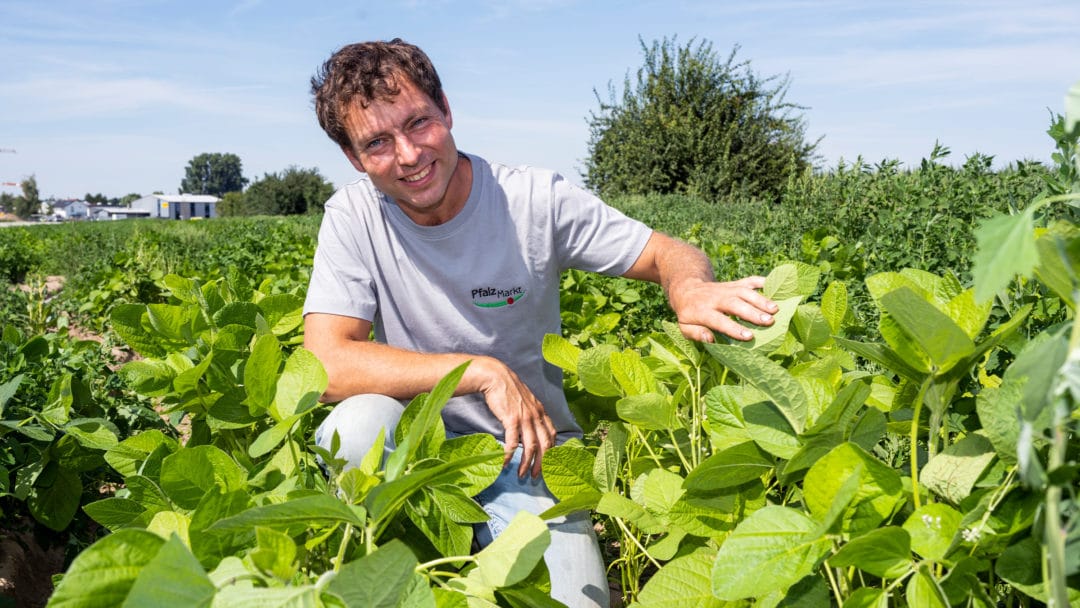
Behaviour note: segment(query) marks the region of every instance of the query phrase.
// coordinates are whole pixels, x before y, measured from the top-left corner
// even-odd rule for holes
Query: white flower
[[[977,543],[981,536],[981,528],[967,528],[962,531],[962,536],[965,541],[971,543]]]

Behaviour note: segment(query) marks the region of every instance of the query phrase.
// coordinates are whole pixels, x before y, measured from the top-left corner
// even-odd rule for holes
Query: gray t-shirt
[[[330,313],[372,321],[377,341],[424,353],[456,352],[491,356],[507,364],[540,400],[561,435],[581,433],[566,403],[560,369],[544,361],[540,347],[545,333],[560,333],[559,287],[562,270],[574,268],[618,276],[628,270],[640,255],[653,231],[552,172],[528,167],[512,168],[466,154],[459,162],[472,162],[473,186],[464,208],[451,221],[431,227],[417,225],[364,176],[336,192],[325,206],[304,313]],[[452,398],[442,412],[447,430],[456,433],[488,432],[502,440],[504,428],[487,407],[480,393]]]

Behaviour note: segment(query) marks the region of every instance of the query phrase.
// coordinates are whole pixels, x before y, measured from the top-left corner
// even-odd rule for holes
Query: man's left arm
[[[760,326],[771,325],[778,306],[758,291],[764,285],[765,277],[753,276],[730,282],[716,282],[710,261],[701,250],[658,232],[653,231],[644,249],[635,262],[622,276],[629,278],[650,281],[661,285],[678,320],[681,331],[688,339],[712,343],[714,330],[738,340],[752,339],[751,331],[733,320],[732,316]]]

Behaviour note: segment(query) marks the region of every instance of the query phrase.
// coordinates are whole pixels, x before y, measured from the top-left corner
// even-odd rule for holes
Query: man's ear
[[[447,127],[452,129],[452,116],[448,99],[444,93],[442,93],[442,104],[445,109],[445,118]]]
[[[362,173],[367,173],[363,166],[361,162],[349,146],[342,146],[341,148],[344,153],[350,162],[358,171]]]

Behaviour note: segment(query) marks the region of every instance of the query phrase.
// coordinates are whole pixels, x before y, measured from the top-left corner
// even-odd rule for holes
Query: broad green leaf
[[[446,504],[433,499],[433,488],[425,488],[410,496],[405,504],[404,510],[407,516],[441,554],[449,556],[460,555],[467,555],[470,551],[473,539],[472,525],[462,525],[446,510]],[[482,522],[487,520],[487,514],[481,508]]]
[[[114,608],[122,605],[135,583],[140,571],[155,558],[165,541],[153,533],[135,529],[124,529],[104,537],[78,554],[50,598],[48,606],[52,608]]]
[[[502,452],[479,454],[436,466],[413,471],[393,481],[380,484],[369,493],[364,503],[372,519],[379,521],[384,517],[393,516],[397,510],[410,495],[426,485],[435,485],[441,483],[452,483],[460,471],[474,465],[489,462],[496,453],[501,458]]]
[[[252,348],[251,353],[244,366],[244,382],[248,403],[256,408],[252,410],[260,413],[270,408],[273,403],[278,381],[278,373],[282,359],[280,344],[277,338],[270,334],[259,336]]]
[[[787,418],[783,414],[776,404],[770,401],[758,401],[743,405],[741,414],[745,422],[745,429],[750,438],[762,449],[776,457],[788,459],[793,457],[799,449],[799,441]]]
[[[679,557],[666,564],[651,577],[642,589],[635,606],[639,608],[721,608],[727,604],[712,595],[712,572],[715,553],[707,549],[700,549],[687,555]]]
[[[18,374],[8,381],[0,385],[0,416],[2,416],[5,407],[7,403],[16,393],[24,377],[24,374]]]
[[[186,306],[167,304],[152,304],[146,305],[147,319],[152,329],[168,340],[181,343],[190,343],[192,337],[191,330],[191,324],[198,311],[194,308]]]
[[[811,304],[805,304],[798,307],[792,321],[797,335],[806,350],[813,351],[831,343],[833,330],[828,320],[819,306]]]
[[[665,517],[672,507],[684,494],[683,485],[685,480],[679,475],[665,469],[651,469],[637,478],[631,488],[631,497],[653,514]]]
[[[124,378],[128,385],[138,393],[147,396],[160,396],[171,392],[172,380],[178,375],[175,369],[163,361],[152,359],[127,362],[119,371]]]
[[[615,488],[621,469],[627,441],[629,436],[625,425],[618,423],[612,423],[608,425],[606,434],[596,453],[593,468],[593,477],[597,488],[603,490],[611,490]]]
[[[1044,603],[1049,599],[1047,595],[1047,587],[1044,582],[1042,565],[1044,561],[1041,545],[1036,539],[1029,537],[1011,545],[1004,550],[995,564],[995,574],[1000,578],[1025,594]],[[1068,588],[1069,602],[1070,606],[1076,606],[1080,601],[1080,590]]]
[[[199,382],[203,377],[207,370],[211,365],[214,352],[212,351],[196,365],[177,374],[173,381],[173,391],[177,393],[182,394],[198,389]]]
[[[159,548],[156,554],[139,572],[122,606],[126,608],[195,608],[209,606],[217,590],[198,561],[179,537],[173,536]]]
[[[848,314],[848,296],[846,284],[840,281],[832,281],[823,293],[821,301],[821,311],[831,329],[833,334],[839,334],[843,328]]]
[[[321,363],[315,355],[306,349],[298,348],[286,360],[283,371],[277,381],[273,402],[268,412],[279,422],[297,414],[301,414],[310,410],[318,404],[318,399],[326,390],[328,383],[328,377]]]
[[[216,485],[227,491],[243,489],[248,475],[231,457],[218,448],[209,445],[181,449],[165,458],[162,464],[160,485],[162,490],[179,506],[186,509],[194,509],[206,493]]]
[[[737,486],[762,477],[774,468],[774,460],[764,453],[752,442],[745,442],[720,451],[707,458],[691,471],[682,486],[689,492],[712,492]]]
[[[208,526],[207,530],[223,532],[252,529],[257,526],[263,526],[274,529],[286,529],[294,524],[321,525],[333,525],[339,523],[349,523],[362,528],[364,522],[353,509],[335,497],[327,495],[311,495],[276,504],[270,504],[251,508],[232,516],[221,519]]]
[[[843,516],[843,531],[856,534],[875,528],[895,513],[903,504],[904,500],[902,483],[899,474],[854,443],[844,443],[831,451],[811,467],[804,479],[804,501],[811,513],[820,517],[829,511],[837,494],[849,476],[859,472],[859,488]]]
[[[657,382],[652,372],[643,362],[640,353],[631,350],[614,352],[610,355],[611,371],[613,376],[621,388],[623,394],[630,396],[653,393],[659,390]]]
[[[766,276],[766,280],[761,293],[772,300],[784,300],[797,296],[805,297],[816,291],[817,283],[821,272],[815,267],[801,263],[785,263],[776,267]]]
[[[1040,235],[1036,242],[1039,263],[1035,270],[1035,277],[1050,289],[1070,308],[1075,308],[1076,303],[1072,298],[1073,277],[1080,275],[1080,232],[1073,223],[1062,222],[1051,226],[1050,230]]]
[[[802,299],[800,294],[786,299],[776,301],[779,310],[773,315],[774,321],[771,325],[764,327],[744,322],[740,323],[752,330],[753,336],[750,340],[735,342],[736,346],[765,354],[769,354],[778,348],[783,341],[792,319],[796,312]]]
[[[236,325],[254,329],[256,326],[256,315],[260,314],[259,308],[256,304],[249,302],[230,302],[223,306],[213,314],[214,323],[217,327],[222,328],[229,325]]]
[[[184,277],[170,273],[165,276],[162,281],[174,297],[184,303],[191,304],[199,304],[203,299],[200,285],[198,281],[193,279]]]
[[[189,538],[190,519],[187,515],[173,511],[160,511],[155,513],[150,521],[147,525],[146,529],[157,534],[167,540],[174,535],[178,537],[185,545],[190,545]]]
[[[67,469],[57,468],[54,475],[42,475],[34,482],[34,486],[27,500],[30,512],[36,520],[54,531],[61,531],[71,523],[79,507],[82,491],[82,483],[77,472]],[[46,469],[56,466],[55,462],[49,464]],[[46,481],[47,477],[52,479]]]
[[[409,604],[402,604],[401,599],[405,595],[409,583],[416,575],[414,571],[418,564],[417,559],[402,541],[395,539],[380,547],[372,553],[344,565],[338,574],[330,582],[327,589],[344,600],[348,608],[398,608]]]
[[[719,599],[730,601],[763,596],[774,591],[783,591],[813,571],[828,552],[832,543],[827,537],[811,535],[817,528],[817,522],[792,508],[770,505],[753,513],[743,521],[721,545],[712,570],[712,594]]]
[[[682,428],[682,425],[678,417],[675,405],[670,397],[657,393],[646,393],[628,396],[618,400],[616,404],[616,410],[620,418],[645,430],[672,430]]]
[[[282,587],[260,588],[244,586],[234,584],[223,587],[215,596],[211,605],[212,608],[319,608],[322,604],[319,598],[320,592],[314,585],[303,585]]]
[[[853,566],[880,578],[897,578],[907,573],[913,566],[910,535],[904,529],[894,526],[872,530],[845,543],[838,552],[829,559],[829,566],[834,567],[845,568]]]
[[[1034,235],[1034,213],[1038,206],[1030,205],[1020,213],[1013,215],[1002,215],[983,220],[975,230],[976,250],[972,257],[976,301],[984,302],[1003,289],[1018,275],[1025,277],[1030,276],[1039,260]]]
[[[561,445],[552,448],[545,452],[542,463],[542,472],[545,483],[553,495],[559,500],[568,500],[580,494],[598,495],[599,493],[593,474],[594,457],[586,448],[570,445]]]
[[[140,517],[147,510],[135,500],[124,498],[111,497],[83,505],[83,511],[95,521],[109,530],[114,532],[129,525]]]
[[[801,433],[805,425],[808,408],[808,400],[802,388],[790,373],[777,363],[758,353],[735,346],[712,344],[707,344],[706,348],[714,357],[744,380],[767,395],[777,406],[796,433]]]
[[[476,433],[448,439],[439,446],[439,458],[447,462],[452,462],[479,454],[495,454],[501,450],[501,446],[493,436],[485,433]],[[460,471],[460,478],[452,483],[469,496],[474,496],[492,484],[498,476],[501,470],[503,461],[501,457],[492,456],[488,461],[473,465]],[[548,456],[549,452],[545,454],[545,460]]]
[[[1017,446],[1020,432],[1021,406],[1023,387],[1028,378],[1024,377],[1018,379],[1010,376],[998,387],[984,387],[976,397],[976,410],[982,427],[981,432],[992,444],[998,457],[1006,464],[1012,465],[1017,463]]]
[[[767,400],[765,396],[755,388],[743,385],[720,385],[710,389],[704,397],[706,418],[704,424],[709,434],[715,452],[752,439],[742,415],[743,403]]]
[[[969,496],[976,483],[993,460],[995,455],[994,448],[988,439],[977,434],[970,434],[958,442],[951,445],[928,462],[919,472],[920,483],[943,498],[956,505]]]
[[[843,604],[844,608],[889,608],[889,595],[885,590],[876,588],[862,587],[854,591]]]
[[[960,513],[947,505],[940,503],[931,503],[921,507],[910,515],[902,526],[910,534],[912,550],[927,560],[938,561],[944,560],[958,535],[962,517]]]
[[[578,374],[578,360],[581,355],[582,350],[560,335],[556,334],[546,334],[543,339],[542,346],[542,351],[544,358],[547,362],[573,374]]]
[[[634,525],[644,534],[660,534],[668,531],[668,527],[666,526],[641,505],[615,492],[605,492],[600,498],[596,505],[596,512],[612,517],[621,519]]]
[[[916,606],[928,608],[948,608],[950,605],[939,585],[934,579],[928,567],[924,565],[908,581],[906,588],[906,599],[909,606]]]
[[[117,472],[126,477],[136,473],[139,465],[160,445],[166,445],[170,451],[175,451],[178,445],[175,439],[167,437],[159,430],[151,429],[128,437],[107,451],[104,458]]]
[[[303,300],[298,296],[291,294],[274,294],[265,297],[257,303],[267,324],[274,335],[279,336],[287,334],[300,326],[303,321],[302,312]]]
[[[1040,432],[1050,427],[1053,402],[1050,398],[1048,387],[1054,386],[1057,381],[1057,374],[1066,361],[1068,353],[1068,335],[1065,331],[1059,330],[1052,333],[1048,331],[1042,333],[1026,344],[1005,373],[1004,383],[1017,382],[1022,383],[1022,393],[1021,414],[1024,420],[1030,422]]]
[[[967,289],[949,301],[943,311],[950,319],[960,327],[971,340],[976,340],[982,332],[992,310],[992,303],[984,302],[980,304],[975,301],[973,289]]]
[[[159,344],[159,340],[151,334],[141,322],[146,311],[146,306],[139,304],[117,304],[110,312],[110,326],[128,346],[144,357],[160,357],[165,355],[165,349]]]
[[[474,577],[493,587],[504,587],[512,585],[528,576],[541,559],[550,542],[550,534],[546,524],[538,517],[523,511],[514,517],[506,528],[486,547],[474,556],[478,567],[469,573],[469,578]]]
[[[615,397],[623,395],[611,374],[611,354],[620,351],[617,347],[605,344],[590,348],[582,352],[578,362],[578,376],[586,391],[598,396]]]
[[[919,383],[928,371],[921,359],[917,357],[906,359],[884,344],[876,343],[863,343],[838,337],[834,340],[844,348],[858,355],[882,366],[906,379]]]
[[[110,449],[118,444],[117,429],[112,423],[104,419],[76,419],[64,425],[64,431],[77,440],[80,445],[95,450],[106,450]]]
[[[289,535],[264,527],[256,527],[256,548],[249,553],[249,557],[254,565],[258,567],[262,572],[268,573],[279,579],[290,580],[296,572],[295,564],[298,552],[297,544]]]
[[[412,415],[412,411],[417,411],[414,418],[406,424],[404,417],[398,428],[398,433],[407,424],[408,428],[387,460],[386,477],[387,481],[395,481],[403,470],[406,464],[412,462],[420,449],[422,439],[441,419],[441,412],[446,403],[453,395],[455,390],[472,360],[468,360],[455,368],[437,382],[429,394],[418,396],[406,409],[406,415]],[[325,379],[325,371],[322,377]]]
[[[258,458],[268,453],[277,447],[284,439],[290,435],[297,422],[303,417],[300,415],[293,415],[278,422],[261,433],[248,447],[248,455],[254,458]]]
[[[916,343],[934,367],[939,375],[950,369],[956,363],[973,352],[975,347],[973,342],[962,329],[947,316],[909,288],[902,288],[882,296],[881,304],[891,319],[895,321],[907,336]],[[890,346],[899,351],[901,346],[890,341]]]
[[[661,328],[663,332],[671,341],[674,347],[694,365],[700,364],[701,360],[701,353],[696,344],[684,336],[679,328],[678,324],[668,321],[661,322]]]
[[[696,536],[715,539],[719,542],[748,514],[765,506],[765,486],[760,483],[749,483],[738,488],[737,492],[720,493],[714,492],[703,494],[687,492],[673,505],[667,515],[671,524]]]

